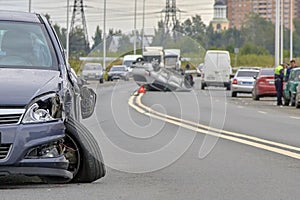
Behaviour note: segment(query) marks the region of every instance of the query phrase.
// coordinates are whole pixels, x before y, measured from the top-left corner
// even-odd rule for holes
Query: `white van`
[[[201,87],[202,91],[206,86],[211,86],[226,87],[227,90],[230,90],[230,76],[232,73],[232,68],[230,62],[230,56],[228,51],[212,50],[208,50],[206,53],[204,61],[203,69],[202,70]]]
[[[135,62],[138,58],[142,58],[142,55],[125,55],[122,62],[122,65],[126,65],[128,67],[126,68],[130,68],[131,67],[133,62]]]

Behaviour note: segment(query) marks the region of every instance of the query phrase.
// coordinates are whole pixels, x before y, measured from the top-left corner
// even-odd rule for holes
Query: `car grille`
[[[3,159],[5,159],[7,157],[11,147],[11,144],[0,144],[0,160]]]
[[[0,109],[0,126],[3,125],[18,124],[22,115],[23,114],[25,110],[23,109]]]

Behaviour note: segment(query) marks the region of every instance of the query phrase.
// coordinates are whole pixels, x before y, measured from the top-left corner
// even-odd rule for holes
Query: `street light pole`
[[[29,14],[31,11],[31,0],[29,0]]]
[[[290,60],[294,59],[293,58],[293,11],[294,13],[293,8],[293,0],[290,0]]]
[[[104,0],[104,7],[103,16],[104,14],[103,21],[103,68],[106,69],[106,0]]]
[[[275,31],[275,67],[279,65],[279,20],[280,22],[279,17],[279,12],[280,0],[276,0],[276,16]]]
[[[69,57],[69,37],[70,33],[69,18],[69,8],[70,10],[69,6],[70,8],[69,4],[69,0],[67,0],[67,22],[66,27],[67,25],[66,41],[66,60],[68,63]]]
[[[283,5],[284,7],[283,0],[281,0],[281,5],[280,9],[281,17],[280,34],[280,62],[283,63],[283,43],[284,31],[283,33],[284,27],[284,12]]]
[[[136,33],[136,22],[137,8],[137,0],[135,0],[135,4],[134,19],[134,55],[136,55],[136,36],[137,38]]]
[[[144,50],[144,44],[145,46],[144,42],[145,34],[145,0],[143,0],[143,14],[142,29],[142,48],[141,46],[142,50],[142,54]]]

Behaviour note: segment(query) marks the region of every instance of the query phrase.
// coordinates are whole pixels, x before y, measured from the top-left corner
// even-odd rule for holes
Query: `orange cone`
[[[143,84],[142,87],[141,85],[139,89],[138,90],[139,95],[141,93],[146,93],[146,90]]]

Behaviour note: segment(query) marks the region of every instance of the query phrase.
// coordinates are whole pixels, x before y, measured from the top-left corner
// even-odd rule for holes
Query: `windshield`
[[[177,60],[178,60],[177,56],[175,57],[165,57],[165,65],[168,66],[175,66],[177,64]]]
[[[126,62],[125,60],[123,64],[127,66],[128,67],[130,67],[134,61],[128,60]]]
[[[274,69],[262,69],[261,71],[261,75],[264,76],[270,76],[274,75]]]
[[[112,67],[110,71],[125,71],[125,67]]]
[[[45,27],[41,24],[34,23],[16,22],[9,22],[5,21],[0,23],[0,67],[5,67],[30,68],[57,69],[58,64],[53,48],[49,39],[46,33]]]
[[[254,77],[258,75],[258,72],[256,71],[239,71],[237,75],[237,77]]]
[[[152,63],[150,62],[157,61],[159,64],[161,61],[161,57],[159,56],[143,56],[145,62]]]
[[[85,65],[83,70],[101,70],[102,68],[100,64],[87,64]]]

